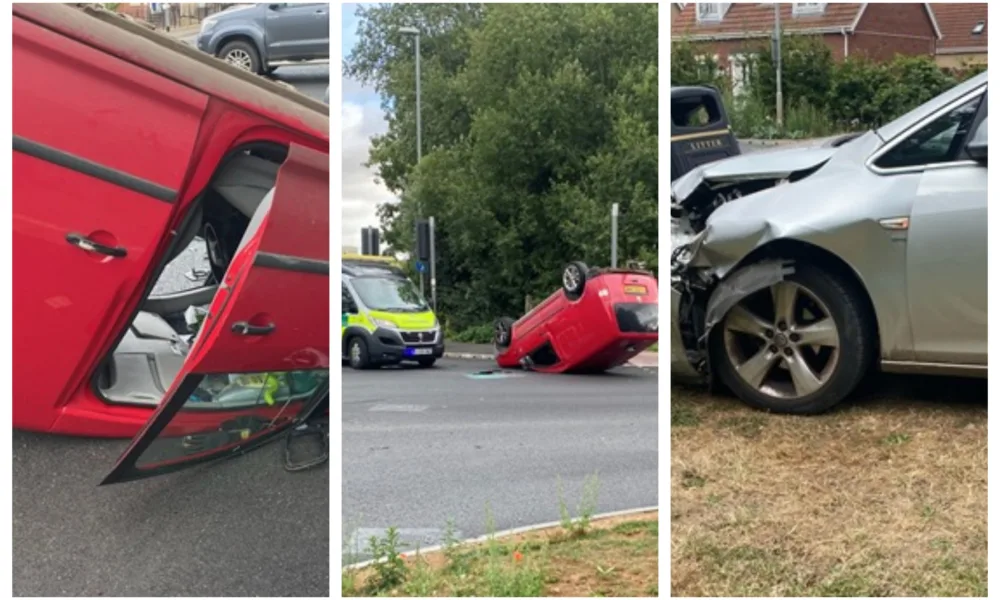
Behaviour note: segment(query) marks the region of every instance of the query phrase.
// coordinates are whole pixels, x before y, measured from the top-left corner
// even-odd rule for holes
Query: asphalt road
[[[655,370],[627,368],[599,376],[550,375],[519,372],[509,378],[475,379],[473,372],[496,368],[494,363],[445,360],[433,369],[401,368],[362,372],[343,370],[343,526],[347,536],[344,561],[365,559],[366,540],[394,525],[409,548],[439,544],[450,519],[457,538],[487,534],[486,511],[489,504],[497,530],[559,520],[559,480],[569,509],[575,513],[586,477],[597,472],[600,485],[597,513],[657,505],[657,382]]]
[[[329,470],[327,466],[291,474],[283,469],[283,440],[238,458],[137,482],[98,487],[128,442],[58,437],[14,431],[13,436],[13,591],[15,596],[326,596],[330,593],[329,498]]]

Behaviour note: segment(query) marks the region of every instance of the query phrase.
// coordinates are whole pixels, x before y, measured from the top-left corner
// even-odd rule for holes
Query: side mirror
[[[988,147],[988,116],[982,120],[966,147],[966,151],[971,159],[983,163],[987,163]]]
[[[283,3],[270,3],[272,4],[268,4],[269,11],[270,10],[277,10],[284,7],[286,5]]]

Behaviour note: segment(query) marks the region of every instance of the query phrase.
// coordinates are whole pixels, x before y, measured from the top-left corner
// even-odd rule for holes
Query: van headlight
[[[202,21],[200,32],[201,34],[205,34],[214,28],[217,24],[217,19],[207,18]]]
[[[376,318],[372,318],[372,322],[378,327],[394,330],[398,329],[397,325],[390,321],[383,319]]]

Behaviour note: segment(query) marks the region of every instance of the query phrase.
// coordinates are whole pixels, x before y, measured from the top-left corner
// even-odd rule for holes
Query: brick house
[[[937,46],[936,61],[940,67],[959,68],[969,64],[987,64],[988,53],[987,42],[987,25],[988,9],[986,1],[979,3],[933,3],[932,7],[942,34]]]
[[[839,61],[848,56],[864,55],[875,60],[889,60],[896,54],[934,56],[942,35],[930,3],[786,3],[780,3],[780,17],[782,32],[787,35],[818,35],[830,49],[835,60]],[[686,39],[711,54],[733,81],[734,91],[739,92],[747,75],[743,67],[748,44],[768,44],[774,30],[774,5],[770,3],[675,3],[680,11],[672,12],[671,39]]]

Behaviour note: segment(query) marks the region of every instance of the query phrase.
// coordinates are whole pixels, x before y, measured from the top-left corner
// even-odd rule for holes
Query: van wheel
[[[348,360],[351,367],[357,370],[361,370],[369,368],[371,364],[366,342],[359,336],[351,339],[348,345]]]
[[[496,350],[504,350],[510,346],[512,339],[512,327],[515,321],[509,317],[502,317],[496,321],[494,329],[494,336],[493,343]]]
[[[562,279],[563,289],[566,296],[572,300],[578,299],[582,295],[585,288],[588,273],[589,269],[585,263],[579,261],[575,261],[568,264],[564,269]]]
[[[431,357],[429,358],[421,358],[417,361],[420,367],[424,368],[428,368],[433,367],[437,358]]]
[[[244,70],[257,74],[262,74],[261,63],[257,50],[250,43],[240,40],[236,40],[226,44],[219,52],[218,57],[230,64]]]

